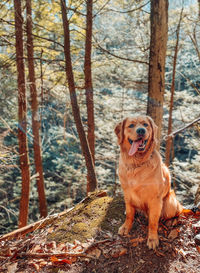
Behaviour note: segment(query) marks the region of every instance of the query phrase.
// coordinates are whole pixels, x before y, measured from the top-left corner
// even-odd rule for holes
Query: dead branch
[[[108,11],[119,13],[123,14],[130,13],[137,11],[141,9],[147,5],[147,3],[148,5],[150,1],[149,1],[144,4],[140,6],[129,10],[123,11],[111,9],[108,9]]]
[[[179,133],[190,127],[199,121],[200,121],[200,117],[197,118],[193,121],[189,123],[185,126],[179,129],[164,137],[165,140],[169,139],[167,138],[172,138],[178,134]]]
[[[55,253],[35,253],[21,252],[23,253],[18,253],[17,256],[20,257],[27,257],[37,259],[54,257],[66,258],[67,257],[83,257],[93,259],[95,259],[95,257],[90,255],[88,255],[82,252],[80,253],[69,253],[65,252]]]
[[[37,229],[41,229],[46,226],[52,223],[55,219],[60,217],[69,211],[65,211],[58,214],[50,216],[44,219],[38,221],[26,226],[13,231],[0,237],[0,241],[10,240],[15,238],[15,239],[22,236],[22,237],[26,235],[26,234],[36,230]]]
[[[147,65],[149,65],[149,63],[145,61],[139,60],[128,58],[127,58],[120,56],[117,55],[102,47],[96,39],[95,40],[95,46],[104,52],[116,58],[127,61],[139,63]]]

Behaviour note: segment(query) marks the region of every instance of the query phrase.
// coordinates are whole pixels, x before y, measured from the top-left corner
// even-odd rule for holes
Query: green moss
[[[121,224],[124,217],[124,211],[123,198],[114,198],[106,196],[99,197],[94,194],[89,197],[83,202],[78,204],[78,205],[59,219],[54,224],[56,227],[53,233],[49,234],[48,239],[50,240],[54,240],[58,242],[73,242],[75,239],[83,242],[90,238],[95,237],[98,233],[99,230],[108,231],[116,233],[118,229]]]

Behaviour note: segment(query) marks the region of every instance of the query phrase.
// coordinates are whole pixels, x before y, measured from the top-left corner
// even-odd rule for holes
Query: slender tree
[[[19,227],[23,227],[23,226],[27,225],[28,215],[29,194],[30,190],[30,182],[29,159],[28,155],[27,132],[27,123],[26,116],[27,112],[26,97],[25,77],[24,60],[23,37],[23,20],[21,8],[21,1],[17,0],[14,0],[15,18],[15,26],[16,48],[16,56],[17,70],[18,92],[18,120],[19,124],[18,131],[19,153],[20,161],[20,165],[22,180],[22,185],[20,205],[19,218]]]
[[[170,135],[172,131],[172,116],[174,100],[175,86],[176,67],[178,53],[179,41],[179,37],[180,29],[183,13],[183,7],[180,14],[180,16],[176,31],[176,41],[174,53],[173,64],[172,78],[171,89],[170,88],[171,94],[169,110],[168,129],[168,135]],[[170,164],[170,158],[172,142],[172,138],[168,136],[166,144],[165,157],[165,163],[168,167]]]
[[[158,136],[159,142],[157,147],[159,150],[160,144],[161,130],[162,126],[163,106],[165,83],[164,75],[165,77],[165,66],[166,52],[168,32],[168,0],[151,0],[151,33],[150,48],[149,67],[148,90],[148,95],[147,114],[151,116],[154,120],[158,127]]]
[[[26,0],[26,7],[27,19],[26,23],[27,39],[27,52],[28,60],[29,82],[31,99],[32,119],[33,142],[34,157],[35,167],[37,175],[36,179],[39,198],[39,202],[40,214],[41,217],[47,217],[47,208],[45,192],[43,172],[43,168],[41,152],[40,130],[40,117],[38,111],[38,102],[36,84],[35,78],[34,59],[34,52],[32,32],[32,13],[31,0]]]
[[[85,158],[88,176],[87,191],[88,192],[94,191],[95,190],[97,186],[97,182],[95,173],[94,169],[94,165],[89,147],[81,119],[80,114],[79,106],[78,106],[75,86],[74,79],[72,64],[71,58],[70,45],[70,37],[69,22],[67,17],[67,13],[66,4],[64,0],[60,0],[61,2],[61,8],[63,25],[64,33],[64,49],[65,59],[66,65],[65,63],[66,77],[67,77],[70,96],[73,114],[77,130],[80,140],[82,150],[84,158]]]
[[[86,25],[86,29],[85,50],[85,59],[84,64],[85,84],[86,98],[87,114],[88,135],[89,136],[87,136],[90,149],[93,160],[95,163],[95,132],[94,111],[94,107],[93,92],[92,75],[91,62],[92,42],[92,31],[93,15],[92,17],[93,11],[92,13],[93,7],[93,0],[88,0],[86,1],[87,5]]]

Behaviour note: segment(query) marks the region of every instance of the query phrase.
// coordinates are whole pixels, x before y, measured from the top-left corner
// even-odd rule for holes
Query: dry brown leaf
[[[43,267],[47,265],[49,263],[47,261],[43,260],[39,262],[40,267]]]
[[[7,273],[15,273],[17,270],[18,263],[16,262],[17,263],[13,263],[9,265],[8,265],[7,269]]]
[[[123,255],[127,254],[127,249],[126,248],[122,248],[119,254],[119,256],[123,256]]]
[[[180,231],[178,229],[175,229],[171,230],[168,236],[169,239],[173,240],[178,237]]]
[[[30,252],[33,253],[42,253],[43,251],[42,247],[40,246],[42,245],[37,244],[39,245],[35,245],[31,248]]]
[[[37,263],[33,261],[30,261],[28,264],[34,267],[37,273],[38,272],[40,271],[40,265]]]
[[[12,249],[9,247],[4,247],[6,248],[2,248],[0,251],[0,255],[3,256],[11,256],[13,251],[17,250],[15,249],[17,248],[12,248]]]
[[[101,255],[101,250],[98,248],[91,248],[87,251],[86,252],[87,254],[96,258],[97,258],[98,260]]]
[[[118,247],[113,249],[112,249],[110,254],[113,258],[117,258],[126,254],[128,253],[126,252],[128,252],[126,248],[122,247]]]
[[[141,237],[142,238],[135,238],[130,240],[130,241],[132,244],[132,246],[136,247],[139,243],[143,242],[145,239]]]
[[[59,259],[55,256],[52,256],[51,258],[51,262],[54,264],[72,264],[72,259],[68,260],[70,259]]]
[[[77,261],[77,257],[73,256],[75,257],[71,257],[70,261],[73,263],[75,263]]]

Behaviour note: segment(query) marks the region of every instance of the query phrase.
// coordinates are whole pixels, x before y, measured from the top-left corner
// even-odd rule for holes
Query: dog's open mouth
[[[131,147],[128,154],[130,155],[128,156],[132,156],[138,151],[144,151],[147,143],[148,139],[144,140],[143,138],[140,138],[135,141],[134,141],[129,138],[128,139],[128,140],[131,145]]]

